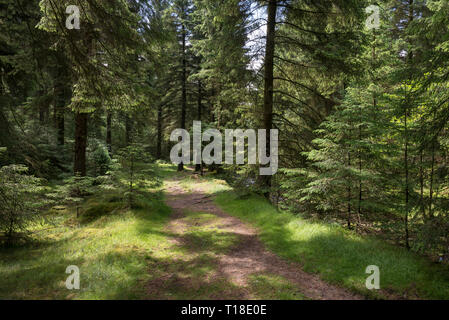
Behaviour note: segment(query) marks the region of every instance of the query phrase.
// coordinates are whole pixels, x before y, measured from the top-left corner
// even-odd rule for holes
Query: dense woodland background
[[[80,202],[91,187],[109,183],[116,174],[123,174],[131,206],[134,185],[140,176],[152,176],[152,171],[140,170],[137,161],[168,161],[171,147],[170,134],[176,128],[191,128],[193,120],[202,120],[204,129],[261,128],[279,128],[280,171],[273,177],[259,178],[256,166],[214,166],[207,168],[222,175],[244,196],[253,192],[263,194],[280,209],[328,221],[335,221],[362,234],[375,234],[399,245],[441,261],[449,258],[449,2],[445,0],[287,0],[283,1],[229,0],[0,0],[0,229],[7,244],[24,234],[28,224],[47,208],[61,202]],[[380,6],[381,28],[369,30],[365,27],[368,5]],[[66,29],[67,5],[77,5],[81,10],[80,29]]]

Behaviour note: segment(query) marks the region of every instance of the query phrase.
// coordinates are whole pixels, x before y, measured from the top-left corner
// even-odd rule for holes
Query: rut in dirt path
[[[246,299],[253,299],[250,290],[246,289],[251,275],[258,273],[267,273],[283,277],[298,288],[301,293],[310,299],[323,300],[357,300],[363,298],[346,290],[326,283],[317,276],[304,272],[298,264],[288,262],[268,251],[259,239],[256,230],[239,219],[231,216],[222,211],[214,202],[212,196],[204,192],[199,186],[190,192],[185,191],[178,181],[172,181],[166,189],[167,203],[173,210],[172,219],[167,229],[175,235],[174,242],[180,246],[187,245],[185,234],[192,228],[201,224],[207,227],[208,223],[221,232],[235,236],[238,240],[231,249],[224,252],[213,253],[216,257],[216,277],[224,278],[237,287],[241,289],[237,298]],[[185,220],[188,211],[212,214],[214,218],[212,222],[198,222],[193,225]],[[234,294],[229,297],[220,297],[225,299],[237,297]]]

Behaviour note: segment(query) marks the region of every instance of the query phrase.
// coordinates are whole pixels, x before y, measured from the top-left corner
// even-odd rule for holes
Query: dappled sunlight
[[[0,252],[0,272],[2,276],[0,280],[0,298],[26,299],[31,297],[38,298],[67,299],[140,299],[146,294],[139,281],[149,280],[147,258],[153,255],[157,257],[168,257],[172,249],[169,243],[170,234],[165,233],[164,228],[170,214],[170,209],[163,204],[161,194],[148,192],[142,201],[140,209],[128,209],[121,201],[122,197],[118,194],[110,192],[91,198],[83,205],[80,219],[76,219],[76,208],[55,211],[58,219],[68,225],[64,228],[51,229],[41,234],[42,243],[36,243],[34,247]],[[70,265],[79,266],[81,278],[81,291],[70,291],[65,287],[66,269]],[[83,220],[83,214],[95,210],[94,219]],[[41,289],[27,290],[31,287]]]
[[[256,196],[240,201],[233,192],[219,194],[217,201],[219,205],[226,211],[256,225],[261,231],[260,237],[268,247],[281,256],[300,263],[306,271],[319,274],[322,278],[332,283],[340,284],[358,292],[375,297],[382,297],[416,298],[427,295],[432,298],[444,298],[449,296],[449,271],[443,266],[436,266],[415,254],[373,238],[360,236],[339,226],[318,222],[312,222],[286,212],[280,213],[264,199]],[[374,293],[365,289],[365,281],[367,277],[365,270],[368,265],[378,265],[381,271],[381,292]]]

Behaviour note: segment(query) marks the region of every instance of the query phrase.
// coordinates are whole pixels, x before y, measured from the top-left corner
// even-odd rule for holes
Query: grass
[[[164,255],[164,248],[167,242],[167,236],[163,234],[163,227],[169,216],[169,209],[158,201],[147,199],[144,209],[123,211],[112,216],[103,217],[89,224],[79,226],[67,226],[54,231],[50,231],[41,236],[43,241],[27,247],[5,250],[0,253],[0,299],[138,299],[144,295],[144,289],[138,282],[148,280],[147,259],[154,255]],[[65,279],[69,276],[64,272],[69,265],[76,265],[80,268],[81,290],[68,291],[65,286]],[[74,212],[65,212],[58,218],[66,223],[70,223],[74,216]]]
[[[288,282],[288,280],[280,276],[263,273],[256,273],[251,275],[245,288],[235,285],[220,272],[220,266],[217,260],[221,254],[226,254],[241,241],[237,234],[220,229],[220,220],[216,215],[200,212],[191,212],[187,211],[186,216],[180,219],[180,223],[188,226],[181,238],[182,245],[175,249],[175,260],[161,262],[167,267],[159,269],[157,279],[164,279],[164,283],[157,293],[154,298],[191,300],[202,299],[227,299],[238,300],[244,298],[276,300],[304,300],[304,296],[297,287]],[[160,282],[156,287],[161,286]]]
[[[178,236],[167,230],[167,224],[170,220],[171,209],[165,205],[161,193],[162,185],[154,189],[149,190],[139,197],[137,206],[133,209],[124,208],[125,202],[122,196],[113,191],[94,195],[81,205],[80,216],[76,218],[76,208],[57,206],[48,215],[48,223],[34,227],[42,232],[36,234],[34,241],[26,246],[0,250],[0,299],[180,299],[220,299],[224,297],[238,299],[243,296],[244,290],[235,285],[217,272],[217,256],[230,250],[238,240],[235,235],[220,231],[217,227],[216,216],[201,212],[186,212],[186,216],[181,220],[189,227],[182,236],[181,246],[172,241]],[[80,290],[68,290],[65,285],[67,277],[66,268],[71,265],[77,265],[80,270]],[[160,178],[168,180],[176,175],[176,167],[160,164],[155,169]]]
[[[59,207],[49,215],[47,224],[39,227],[43,232],[38,233],[33,242],[21,248],[0,249],[0,299],[140,299],[146,296],[144,284],[152,278],[148,268],[148,261],[152,259],[162,259],[170,256],[169,234],[165,233],[164,228],[169,218],[171,210],[165,205],[159,190],[148,190],[139,200],[139,209],[123,209],[123,203],[118,202],[119,196],[113,193],[98,194],[87,200],[83,207],[83,213],[78,219],[74,208]],[[68,290],[65,286],[65,280],[69,275],[64,272],[69,265],[79,266],[81,290]],[[166,176],[170,174],[169,168],[161,167],[161,175]]]
[[[180,182],[180,184],[185,190],[189,192],[193,192],[196,187],[200,189],[207,194],[213,195],[219,192],[232,190],[232,188],[223,180],[215,178],[213,175],[206,175],[202,177],[197,176],[189,174],[184,174],[183,178]],[[188,170],[193,171],[191,168],[187,168]]]
[[[257,299],[272,300],[306,300],[306,297],[299,291],[297,287],[288,282],[288,280],[280,276],[276,275],[262,273],[260,274],[254,274],[250,276],[249,282],[249,286],[254,293]]]
[[[216,226],[217,222],[217,216],[206,213],[189,212],[183,220],[189,223],[190,227],[185,231],[184,238],[187,247],[192,251],[197,252],[211,252],[215,254],[225,253],[238,243],[239,239],[236,234],[227,232],[220,229]]]
[[[239,299],[242,295],[242,289],[237,286],[221,275],[218,271],[217,258],[220,254],[228,252],[238,241],[236,235],[221,231],[216,227],[217,217],[209,213],[185,211],[185,217],[178,219],[178,223],[186,227],[184,231],[176,234],[179,244],[170,248],[172,257],[151,261],[155,275],[149,285],[152,289],[149,298],[156,299],[197,300],[220,299],[224,297],[231,299]]]
[[[179,222],[187,227],[181,236],[167,229],[171,210],[164,203],[161,192],[162,186],[145,191],[135,209],[124,209],[120,195],[111,192],[94,195],[83,204],[82,215],[77,219],[75,208],[59,206],[49,214],[50,218],[46,225],[35,227],[43,231],[37,234],[35,241],[24,247],[0,250],[0,299],[223,299],[240,299],[249,295],[257,299],[305,299],[301,292],[284,278],[269,273],[256,273],[251,275],[246,288],[239,287],[220,274],[216,258],[232,249],[240,240],[235,234],[220,230],[217,216],[202,212],[188,212]],[[447,267],[433,264],[424,258],[375,238],[359,236],[339,226],[313,221],[285,212],[279,212],[262,197],[251,196],[241,200],[224,181],[208,176],[197,179],[187,175],[182,175],[181,185],[192,192],[199,187],[216,196],[216,202],[227,212],[244,220],[258,228],[261,239],[271,251],[289,260],[301,263],[305,271],[319,274],[324,280],[374,298],[396,297],[439,299],[449,299],[449,271]],[[370,291],[365,288],[365,270],[368,265],[380,266],[381,291]],[[70,264],[80,267],[81,289],[70,291],[65,287],[66,269]],[[161,179],[166,180],[166,184],[179,183],[169,179],[177,176],[176,167],[160,164],[154,168]]]
[[[286,212],[279,212],[262,197],[257,196],[241,199],[232,191],[226,191],[217,194],[216,202],[227,212],[240,218],[259,228],[261,240],[275,253],[289,260],[301,263],[307,272],[319,274],[324,280],[350,289],[358,293],[374,298],[384,298],[392,294],[396,297],[408,298],[449,299],[449,269],[444,266],[434,264],[423,258],[404,249],[390,245],[380,240],[370,237],[362,237],[339,226],[307,220],[299,216]],[[364,273],[368,265],[377,265],[380,269],[380,291],[369,291],[365,286],[366,279],[369,275]]]

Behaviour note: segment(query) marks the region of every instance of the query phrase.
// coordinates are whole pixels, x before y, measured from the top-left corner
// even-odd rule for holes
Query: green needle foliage
[[[53,241],[58,231],[46,233],[34,222],[41,215],[77,239],[74,229],[94,225],[101,229],[102,223],[126,211],[130,221],[138,222],[132,215],[156,211],[150,205],[162,202],[160,175],[176,175],[167,165],[173,145],[169,138],[174,129],[182,128],[191,133],[193,121],[202,121],[202,130],[253,129],[279,129],[279,170],[275,176],[261,177],[256,165],[198,164],[195,169],[207,178],[211,173],[226,178],[241,201],[253,199],[254,194],[264,195],[276,208],[262,217],[275,225],[277,212],[287,210],[300,221],[319,218],[321,227],[338,224],[338,232],[363,242],[366,236],[376,236],[375,247],[385,253],[382,245],[385,241],[441,264],[449,261],[449,2],[444,0],[71,0],[0,0],[0,185],[1,239],[10,243],[32,231],[29,240]],[[262,273],[251,282],[262,293],[261,284],[294,292],[281,280]],[[67,29],[68,5],[76,5],[80,11],[80,29]],[[321,271],[329,272],[332,250],[323,250]],[[345,263],[355,257],[346,251],[352,244],[338,251]],[[289,257],[309,249],[289,246]],[[189,163],[178,165],[183,177],[190,173]],[[379,19],[367,12],[369,6],[378,6]],[[338,276],[335,271],[330,279],[352,278],[350,273]],[[373,19],[380,23],[371,30],[366,23]],[[416,267],[424,280],[427,268]],[[292,223],[288,228],[294,235],[299,229]],[[360,267],[370,258],[368,252],[360,261]],[[310,228],[305,228],[301,237],[306,239]],[[395,260],[387,253],[388,267]],[[439,293],[427,297],[442,297],[444,290]],[[34,234],[41,231],[49,238]],[[331,236],[325,245],[333,245]],[[139,259],[138,274],[143,265]]]
[[[11,245],[14,241],[26,236],[26,231],[30,224],[39,218],[39,209],[44,203],[42,196],[43,187],[41,185],[41,180],[33,176],[27,174],[28,168],[20,165],[12,165],[0,168],[0,231],[3,232],[3,236],[0,240],[5,241],[7,245]]]

